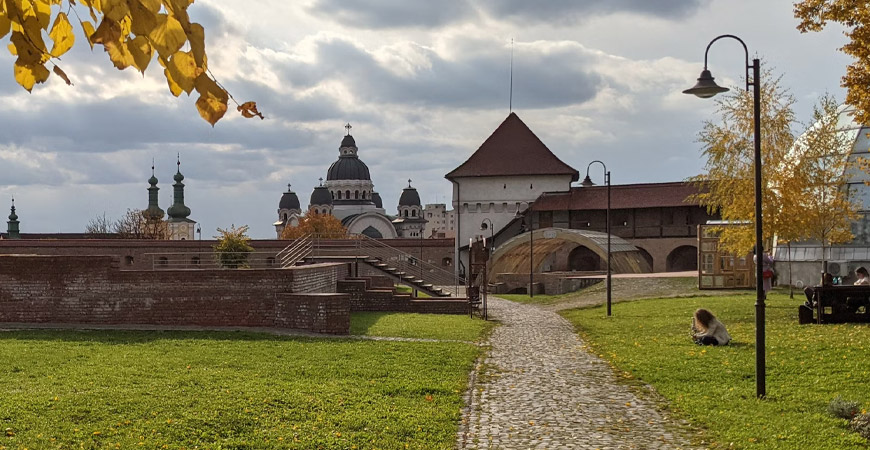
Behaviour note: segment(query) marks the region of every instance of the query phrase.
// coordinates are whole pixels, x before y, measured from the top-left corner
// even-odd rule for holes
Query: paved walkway
[[[458,440],[458,449],[674,449],[690,448],[688,442],[672,421],[655,409],[651,402],[639,399],[627,386],[618,383],[609,365],[588,351],[565,319],[554,312],[490,297],[489,315],[503,324],[496,328],[490,340],[491,350],[472,385]]]

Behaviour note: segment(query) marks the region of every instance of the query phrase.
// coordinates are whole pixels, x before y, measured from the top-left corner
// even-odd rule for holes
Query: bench
[[[814,286],[815,318],[811,318],[812,312],[807,312],[805,307],[799,314],[800,323],[808,323],[814,321],[819,324],[830,323],[865,322],[870,322],[870,286],[836,286]]]

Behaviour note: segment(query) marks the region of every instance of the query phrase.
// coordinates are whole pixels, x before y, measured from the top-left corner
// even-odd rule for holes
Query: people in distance
[[[720,321],[708,310],[700,308],[695,311],[692,320],[692,338],[695,343],[699,345],[726,345],[731,341],[731,337],[728,333],[724,324]]]
[[[854,283],[854,285],[870,285],[870,274],[867,269],[863,267],[856,268],[856,273],[857,279]]]
[[[805,295],[807,299],[805,305],[810,308],[815,308],[816,304],[815,293],[815,288],[811,286],[807,286],[804,290]],[[822,286],[832,286],[834,279],[832,274],[825,272],[822,278]]]

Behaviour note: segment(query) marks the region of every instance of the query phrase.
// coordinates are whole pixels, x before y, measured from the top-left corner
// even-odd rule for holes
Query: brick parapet
[[[329,296],[306,294],[315,291],[335,291],[335,283],[348,275],[345,264],[322,264],[301,268],[279,269],[122,271],[117,269],[115,257],[109,256],[18,256],[0,255],[0,322],[25,323],[66,323],[120,325],[212,326],[279,327],[302,325],[308,330],[344,334],[349,333],[349,315],[333,305],[337,301]],[[293,294],[294,302],[277,302],[280,294]],[[334,309],[339,315],[333,319],[322,315]],[[349,297],[339,296],[345,307],[349,311]],[[293,307],[299,307],[300,318],[295,320]],[[291,292],[298,287],[306,292]],[[316,310],[318,315],[309,317]]]

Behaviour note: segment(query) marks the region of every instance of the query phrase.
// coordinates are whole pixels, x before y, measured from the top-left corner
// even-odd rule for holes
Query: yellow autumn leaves
[[[81,19],[76,0],[0,0],[0,39],[11,32],[9,49],[12,54],[18,57],[14,64],[15,80],[30,92],[34,85],[45,82],[51,74],[45,64],[53,65],[52,71],[68,84],[72,84],[69,78],[54,62],[75,45],[75,36],[69,13],[75,16],[90,46],[102,45],[114,66],[121,70],[133,67],[143,73],[155,56],[163,68],[170,92],[177,97],[183,92],[189,95],[195,90],[199,96],[195,106],[202,118],[213,125],[225,115],[231,95],[209,74],[205,49],[205,33],[202,25],[190,21],[187,9],[194,0],[78,0],[88,10],[91,21]],[[245,118],[262,117],[253,101],[237,105],[237,109]],[[52,23],[52,6],[58,6],[62,11],[56,14]],[[52,44],[49,50],[44,39],[46,33]]]

